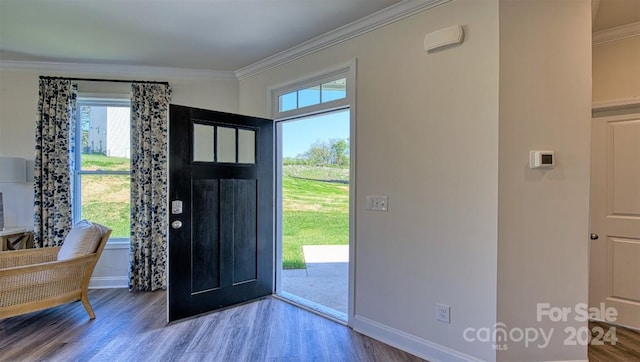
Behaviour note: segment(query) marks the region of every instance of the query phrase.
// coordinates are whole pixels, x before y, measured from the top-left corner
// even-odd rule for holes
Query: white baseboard
[[[128,288],[129,279],[128,276],[118,276],[116,277],[92,277],[89,284],[89,289],[101,289],[122,288]]]
[[[350,326],[358,332],[397,348],[432,362],[445,361],[456,361],[465,362],[469,361],[478,362],[482,360],[446,347],[382,324],[361,316],[355,315]]]

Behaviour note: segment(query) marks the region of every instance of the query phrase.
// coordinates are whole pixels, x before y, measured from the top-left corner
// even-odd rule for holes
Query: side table
[[[8,238],[13,237],[20,236],[26,233],[31,231],[31,229],[27,227],[6,227],[0,230],[0,251],[7,251],[7,242]]]

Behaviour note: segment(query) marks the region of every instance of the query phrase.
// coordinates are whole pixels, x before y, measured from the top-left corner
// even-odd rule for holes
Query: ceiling
[[[71,63],[130,65],[225,71],[235,71],[311,39],[397,4],[415,0],[99,0],[0,0],[0,61],[41,61]],[[640,0],[593,0],[598,6],[593,25],[594,32],[640,21]]]
[[[593,25],[593,31],[596,32],[636,22],[640,22],[640,0],[597,0],[596,16]]]
[[[226,71],[234,71],[395,4],[404,0],[99,0],[0,0],[0,60],[21,60],[78,63],[117,64]]]

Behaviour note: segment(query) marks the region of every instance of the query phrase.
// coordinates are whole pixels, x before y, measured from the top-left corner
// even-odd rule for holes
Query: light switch
[[[368,210],[377,211],[387,211],[388,205],[388,197],[386,196],[367,196],[367,208]]]

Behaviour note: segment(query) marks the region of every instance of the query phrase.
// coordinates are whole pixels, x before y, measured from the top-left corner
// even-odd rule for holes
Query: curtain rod
[[[87,78],[76,78],[64,77],[44,76],[40,76],[39,79],[59,79],[77,81],[103,82],[126,83],[137,83],[154,84],[158,84],[169,85],[169,83],[165,81],[166,82],[158,81],[147,81],[129,80],[109,79]]]

